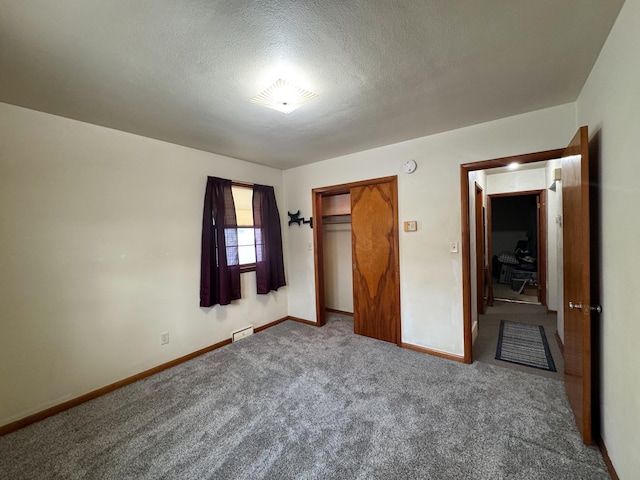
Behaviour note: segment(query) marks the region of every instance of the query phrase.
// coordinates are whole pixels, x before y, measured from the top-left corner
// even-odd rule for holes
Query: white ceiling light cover
[[[317,95],[301,88],[290,84],[282,79],[278,79],[275,83],[270,86],[251,99],[251,102],[288,114],[303,105],[315,99]]]

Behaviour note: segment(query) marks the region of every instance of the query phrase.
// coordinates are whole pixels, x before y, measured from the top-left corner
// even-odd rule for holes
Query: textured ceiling
[[[0,101],[276,167],[287,168],[366,149],[564,103],[576,100],[624,0],[340,0],[116,0],[97,2],[82,0],[0,0]],[[319,95],[313,102],[288,115],[250,103],[250,99],[279,77]]]

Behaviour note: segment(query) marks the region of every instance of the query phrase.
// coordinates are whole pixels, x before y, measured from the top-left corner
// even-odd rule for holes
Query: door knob
[[[569,310],[577,309],[579,310],[583,308],[582,304],[580,303],[574,303],[570,301],[568,305]],[[591,311],[596,311],[594,312],[600,313],[602,312],[602,308],[600,305],[596,305],[598,306],[584,307],[587,308]]]

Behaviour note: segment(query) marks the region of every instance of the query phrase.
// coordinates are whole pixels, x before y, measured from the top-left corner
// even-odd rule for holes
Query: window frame
[[[239,265],[241,274],[251,272],[256,272],[256,264],[254,261],[253,263],[243,264]],[[250,189],[253,195],[253,189],[254,185],[250,183],[232,181],[232,187],[237,187]],[[254,225],[240,225],[236,225],[236,229],[243,228],[248,228],[255,229]],[[255,231],[254,233],[254,249],[255,247]]]

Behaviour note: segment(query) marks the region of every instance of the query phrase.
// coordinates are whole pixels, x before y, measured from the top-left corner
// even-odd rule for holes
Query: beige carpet
[[[476,362],[471,366],[427,355],[354,334],[352,319],[331,315],[327,325],[321,328],[288,321],[0,438],[0,480],[159,480],[294,480],[420,480],[573,479],[606,480],[609,476],[598,449],[583,445],[561,382]]]

